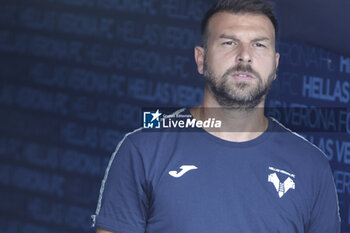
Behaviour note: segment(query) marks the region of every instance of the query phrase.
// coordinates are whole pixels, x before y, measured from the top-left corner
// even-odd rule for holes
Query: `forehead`
[[[208,27],[209,31],[209,37],[213,37],[215,38],[223,34],[233,34],[236,36],[262,36],[274,39],[275,35],[274,27],[272,23],[268,17],[264,15],[260,14],[242,13],[238,13],[220,12],[215,14],[210,18]]]

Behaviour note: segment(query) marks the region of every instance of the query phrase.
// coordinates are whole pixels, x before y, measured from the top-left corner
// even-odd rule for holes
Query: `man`
[[[263,0],[222,0],[212,7],[203,19],[202,26],[203,47],[195,47],[195,56],[198,72],[204,75],[206,83],[205,94],[201,105],[183,113],[191,114],[195,120],[205,120],[213,117],[222,121],[222,128],[209,132],[203,129],[195,132],[180,131],[172,132],[165,131],[144,133],[141,129],[127,134],[117,148],[111,159],[102,184],[97,210],[94,219],[98,232],[133,233],[141,232],[156,233],[230,233],[273,232],[294,233],[340,233],[340,223],[336,193],[331,171],[327,159],[321,151],[299,136],[289,131],[274,120],[264,116],[264,101],[269,88],[275,78],[279,60],[279,55],[274,48],[277,32],[277,21],[270,5]]]

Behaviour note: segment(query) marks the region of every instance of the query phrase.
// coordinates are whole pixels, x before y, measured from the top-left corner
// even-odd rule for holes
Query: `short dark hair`
[[[272,3],[265,0],[220,0],[210,8],[204,16],[201,23],[201,27],[202,43],[205,48],[207,43],[208,37],[208,24],[211,17],[215,14],[219,12],[240,13],[262,14],[268,17],[272,23],[274,27],[275,31],[275,37],[277,42],[278,24],[277,18],[275,15]]]

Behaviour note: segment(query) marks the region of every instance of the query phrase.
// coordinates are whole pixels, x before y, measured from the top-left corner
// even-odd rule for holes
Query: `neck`
[[[238,142],[242,142],[251,140],[261,135],[267,128],[268,124],[268,120],[264,114],[264,100],[256,107],[251,109],[227,108],[220,106],[215,100],[211,101],[207,100],[200,105],[191,109],[190,111],[194,118],[198,120],[205,120],[209,118],[214,118],[221,121],[221,128],[214,131],[210,129],[208,132],[222,139],[229,141]]]

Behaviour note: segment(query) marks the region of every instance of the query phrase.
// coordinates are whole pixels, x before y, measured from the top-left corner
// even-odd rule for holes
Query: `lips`
[[[237,80],[250,80],[254,79],[253,75],[251,73],[243,72],[237,72],[232,75],[234,79],[235,78]]]

